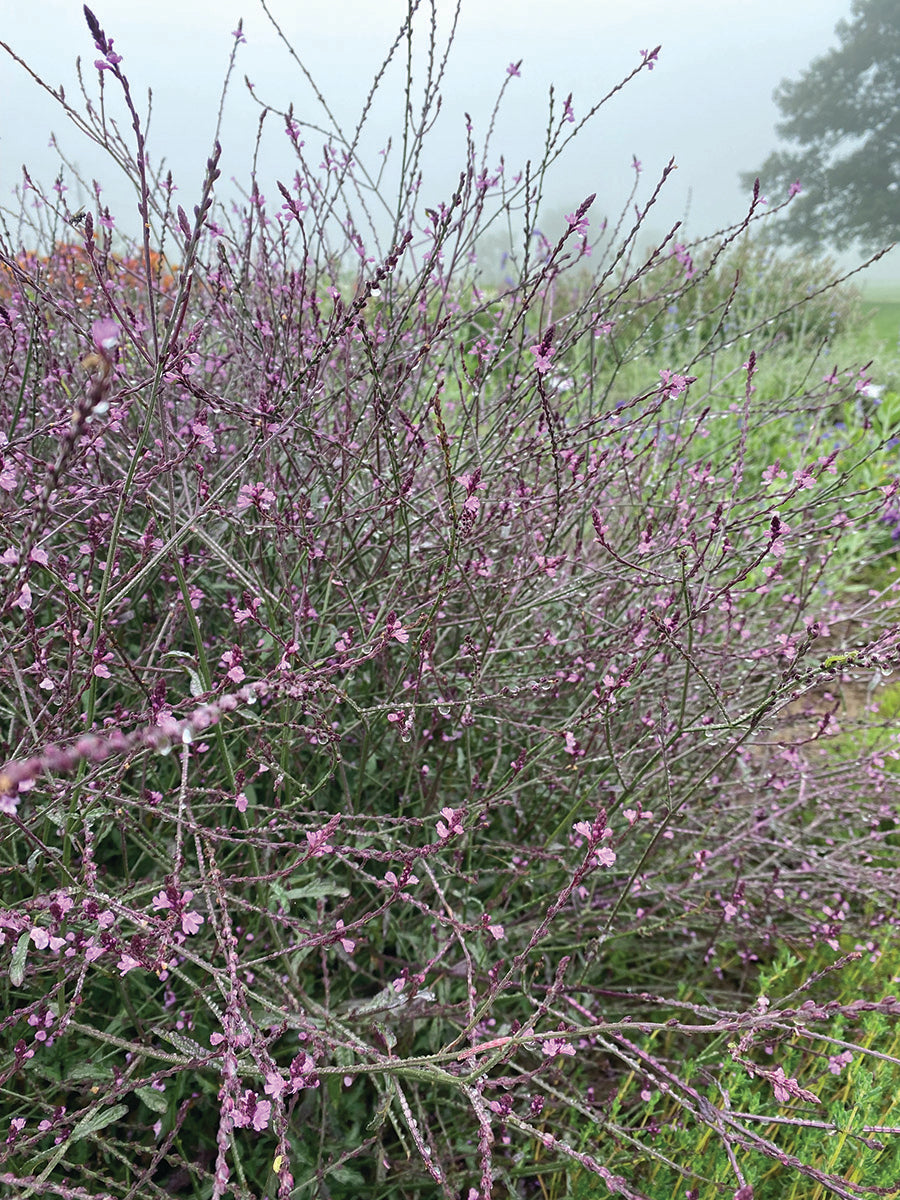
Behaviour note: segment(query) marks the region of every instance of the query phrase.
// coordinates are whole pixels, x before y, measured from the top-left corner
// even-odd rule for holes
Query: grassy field
[[[874,301],[866,301],[864,310],[877,336],[881,338],[890,346],[896,347],[900,334],[900,299],[886,299]]]

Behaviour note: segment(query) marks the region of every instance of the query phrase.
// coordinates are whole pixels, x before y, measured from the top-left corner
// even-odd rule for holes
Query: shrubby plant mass
[[[418,164],[446,61],[433,33],[424,95],[408,107],[397,178],[371,176],[357,154],[362,128],[323,135],[293,112],[278,113],[286,165],[274,191],[257,177],[230,213],[217,205],[218,144],[192,212],[178,204],[171,176],[154,173],[124,55],[86,9],[98,60],[80,108],[58,101],[134,180],[144,241],[129,241],[98,193],[83,215],[69,209],[67,173],[45,192],[26,173],[19,215],[5,214],[0,269],[2,605],[2,1015],[3,1194],[72,1197],[691,1197],[880,1196],[896,1194],[897,910],[896,557],[896,359],[869,353],[854,291],[820,264],[770,254],[758,188],[743,221],[705,240],[638,248],[657,191],[634,164],[634,191],[618,220],[578,197],[557,241],[536,234],[545,174],[589,118],[551,97],[544,160],[515,175],[469,120],[468,150],[454,194],[427,202]],[[505,222],[513,240],[502,278],[484,265],[480,236]]]

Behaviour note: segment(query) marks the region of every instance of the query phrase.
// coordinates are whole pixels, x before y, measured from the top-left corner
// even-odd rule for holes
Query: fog
[[[551,7],[536,0],[464,0],[441,89],[442,103],[424,161],[423,204],[436,205],[449,198],[465,160],[466,112],[471,115],[476,146],[483,143],[500,88],[508,81],[486,160],[491,169],[503,158],[510,174],[540,160],[548,121],[548,90],[554,85],[557,116],[569,92],[576,122],[641,61],[641,51],[661,45],[658,63],[612,97],[574,140],[547,178],[542,222],[550,222],[595,192],[597,215],[620,213],[634,181],[633,158],[642,163],[637,200],[646,202],[670,157],[678,163],[644,230],[656,241],[678,220],[684,222],[679,240],[702,236],[742,219],[751,198],[739,185],[739,172],[757,169],[777,143],[773,90],[835,44],[834,25],[850,14],[849,0],[757,0],[752,4],[723,5],[720,0],[622,0],[559,0]],[[153,0],[96,0],[94,12],[114,44],[142,107],[152,86],[151,160],[167,159],[179,190],[176,198],[189,212],[195,202],[216,125],[221,89],[239,17],[245,36],[223,113],[221,196],[231,197],[248,180],[260,109],[244,84],[246,74],[259,101],[283,110],[292,101],[298,118],[326,127],[327,117],[257,0]],[[330,0],[322,4],[269,0],[269,7],[340,124],[351,133],[378,71],[406,15],[406,0]],[[54,132],[64,155],[86,180],[97,179],[121,229],[137,227],[133,189],[23,69],[5,54],[0,59],[0,205],[14,211],[23,162],[44,187],[52,185],[60,160],[47,143]],[[5,4],[1,37],[51,86],[64,85],[67,97],[78,104],[76,56],[82,55],[85,87],[97,96],[96,51],[76,0],[38,0],[30,6]],[[376,171],[389,138],[397,158],[405,98],[405,46],[401,48],[375,95],[359,154]],[[260,187],[275,203],[275,179],[290,177],[295,167],[276,117],[263,137],[259,166]],[[413,60],[413,111],[419,110],[430,10],[424,2],[415,23],[419,41]],[[446,44],[455,5],[437,0],[436,21],[439,49]],[[107,105],[127,133],[128,121],[108,78]],[[73,210],[90,198],[69,178],[68,206]],[[895,251],[871,279],[900,273]],[[319,148],[325,135],[306,132],[307,146]],[[521,60],[520,77],[508,77],[506,67]],[[850,251],[841,261],[858,262],[861,256]]]

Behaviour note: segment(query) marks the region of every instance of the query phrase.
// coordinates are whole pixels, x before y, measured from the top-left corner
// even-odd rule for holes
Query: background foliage
[[[815,252],[824,241],[842,249],[856,241],[873,250],[898,239],[900,230],[900,12],[894,0],[852,0],[852,19],[837,24],[839,47],[814,60],[798,80],[782,82],[774,97],[783,118],[775,129],[790,146],[772,153],[758,171],[741,176],[747,187],[757,174],[768,192],[782,196],[799,183],[802,190],[775,234],[781,242]]]

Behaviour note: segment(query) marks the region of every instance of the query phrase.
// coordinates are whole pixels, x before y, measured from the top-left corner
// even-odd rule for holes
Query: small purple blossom
[[[100,354],[108,358],[110,351],[119,343],[121,335],[121,327],[116,321],[110,318],[99,318],[92,323],[91,330],[91,336],[95,347]]]
[[[190,936],[196,934],[204,922],[205,918],[200,914],[195,911],[191,911],[183,913],[181,920],[182,929],[185,935]]]
[[[669,399],[674,399],[684,393],[690,383],[694,382],[693,378],[678,374],[670,370],[664,369],[659,372],[662,383],[662,395]]]
[[[388,870],[385,874],[385,880],[395,891],[399,891],[402,886],[413,885],[419,882],[418,877],[411,873],[405,871],[403,879],[399,879],[393,870]]]
[[[251,1128],[258,1132],[262,1132],[268,1126],[271,1116],[272,1106],[270,1100],[260,1100],[254,1091],[247,1089],[236,1103],[232,1114],[232,1118],[235,1126],[241,1128]]]
[[[335,824],[330,821],[328,826],[323,829],[316,831],[307,832],[306,836],[310,857],[317,858],[334,853],[334,847],[329,841],[329,835]]]
[[[243,512],[252,505],[262,512],[266,512],[276,500],[275,494],[264,483],[244,484],[240,489],[236,506],[237,512]]]
[[[438,820],[436,828],[439,838],[443,841],[453,836],[459,836],[463,834],[464,830],[463,820],[465,815],[464,810],[456,810],[450,807],[445,807],[441,809],[442,820]]]
[[[107,40],[107,46],[104,59],[95,60],[94,65],[99,71],[113,70],[122,61],[122,57],[113,50],[113,38]]]
[[[286,1090],[290,1090],[290,1083],[277,1071],[273,1070],[268,1072],[265,1077],[264,1092],[274,1100],[279,1100]]]
[[[853,1060],[853,1054],[848,1049],[839,1054],[830,1056],[828,1062],[829,1071],[835,1075],[840,1075],[844,1067],[849,1065]]]
[[[692,257],[686,246],[681,243],[676,243],[672,249],[672,255],[684,268],[685,274],[685,278],[692,279],[695,274],[695,269]]]
[[[573,1057],[576,1054],[575,1047],[568,1041],[560,1038],[552,1037],[542,1041],[541,1046],[542,1053],[545,1057],[552,1058],[560,1055]]]
[[[408,643],[409,639],[409,634],[398,619],[393,619],[388,622],[386,629],[387,636],[403,644]]]
[[[335,930],[340,935],[338,939],[345,953],[350,954],[354,952],[356,945],[356,941],[352,938],[341,934],[345,927],[344,919],[338,919],[335,926]]]
[[[541,375],[545,374],[550,370],[552,365],[551,360],[555,352],[554,348],[550,347],[545,348],[540,344],[535,344],[530,347],[530,351],[535,357],[535,369]]]
[[[589,218],[585,215],[580,215],[575,213],[565,215],[570,230],[579,234],[585,235],[589,227]]]

